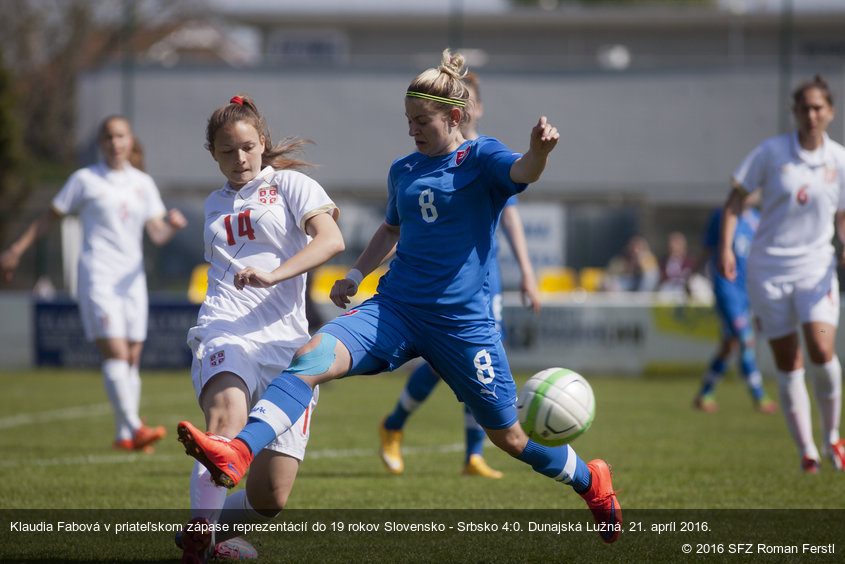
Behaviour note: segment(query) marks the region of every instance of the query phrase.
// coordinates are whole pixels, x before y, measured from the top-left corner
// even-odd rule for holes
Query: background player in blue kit
[[[232,442],[206,435],[187,421],[178,424],[179,439],[186,447],[186,452],[207,466],[216,483],[230,488],[240,481],[256,453],[297,420],[309,404],[314,386],[343,376],[376,373],[394,369],[419,355],[429,362],[462,402],[466,403],[495,445],[548,477],[572,486],[587,501],[604,541],[614,542],[622,529],[621,511],[612,486],[610,466],[600,459],[584,463],[569,445],[548,448],[531,441],[517,422],[516,389],[498,332],[490,314],[490,294],[487,276],[492,255],[492,237],[505,201],[539,179],[560,136],[543,115],[532,129],[527,153],[514,153],[498,141],[487,137],[465,141],[460,126],[465,120],[469,93],[462,80],[464,59],[445,50],[439,68],[428,69],[412,81],[405,95],[405,114],[417,151],[391,164],[388,180],[388,202],[385,220],[345,278],[336,282],[329,295],[336,305],[346,307],[362,279],[396,249],[389,271],[380,279],[377,295],[327,324],[297,352],[290,367],[272,382],[251,412],[248,423]]]
[[[739,347],[739,370],[747,385],[756,407],[760,412],[769,414],[777,412],[777,405],[765,392],[761,375],[756,362],[755,337],[751,323],[751,313],[746,284],[746,264],[752,240],[759,223],[759,213],[751,204],[750,198],[738,218],[733,240],[733,249],[736,257],[737,275],[734,281],[729,280],[719,273],[716,265],[722,210],[718,209],[711,215],[705,234],[700,262],[708,261],[712,277],[716,311],[721,323],[721,337],[718,349],[702,381],[700,390],[694,401],[694,405],[703,411],[712,413],[719,409],[714,395],[715,390],[725,373],[730,355]]]
[[[391,473],[400,474],[404,469],[404,462],[401,455],[401,442],[404,426],[410,415],[414,413],[431,394],[441,379],[428,363],[422,363],[411,373],[392,412],[379,424],[380,458]],[[540,303],[536,280],[528,252],[523,224],[517,208],[517,196],[512,196],[507,200],[499,221],[521,270],[521,290],[523,303],[532,308],[535,314],[540,312]],[[462,473],[466,475],[498,479],[502,477],[502,472],[491,468],[483,458],[482,452],[486,435],[465,404],[464,408],[465,440],[466,447]],[[506,333],[502,321],[502,280],[497,257],[498,247],[497,236],[492,238],[491,262],[489,276],[491,314],[504,342]],[[476,129],[478,121],[484,113],[480,93],[480,81],[475,73],[468,72],[463,80],[469,90],[470,102],[467,108],[467,118],[461,129],[465,139],[474,140],[480,136]]]

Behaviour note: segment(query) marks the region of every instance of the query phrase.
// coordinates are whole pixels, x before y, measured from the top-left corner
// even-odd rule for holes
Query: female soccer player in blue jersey
[[[719,346],[702,381],[700,390],[694,401],[695,407],[709,413],[717,411],[719,406],[715,399],[715,390],[726,372],[728,360],[735,349],[739,348],[739,370],[746,383],[758,412],[770,414],[777,412],[777,404],[765,393],[762,377],[756,361],[755,342],[749,298],[746,288],[746,265],[752,239],[759,223],[759,212],[747,202],[738,217],[733,240],[733,251],[736,258],[736,278],[730,281],[718,272],[717,261],[722,208],[717,209],[711,216],[704,236],[702,261],[705,255],[709,257],[716,311],[721,327],[721,336]]]
[[[401,452],[403,429],[409,417],[425,402],[441,379],[428,363],[421,363],[411,374],[393,409],[379,425],[380,456],[386,468],[393,474],[400,474],[405,470]],[[535,314],[539,313],[541,305],[535,276],[529,255],[522,220],[517,208],[517,196],[513,195],[507,200],[499,221],[513,252],[521,273],[521,291],[523,303],[531,307]],[[503,477],[503,473],[490,467],[482,456],[486,434],[465,404],[464,409],[465,453],[462,471],[464,475],[497,479]],[[497,239],[494,235],[492,241],[490,269],[488,276],[491,314],[504,343],[506,335],[502,319],[502,282],[497,256],[498,250]],[[475,73],[469,72],[462,78],[469,90],[469,101],[467,115],[461,126],[463,137],[469,141],[481,136],[476,130],[477,124],[483,113],[483,107],[480,95],[480,81]]]
[[[340,377],[389,371],[420,355],[429,362],[472,413],[495,445],[548,477],[571,485],[588,502],[604,541],[613,543],[621,530],[621,511],[612,487],[610,467],[602,459],[584,463],[569,445],[551,448],[532,442],[519,425],[515,403],[517,392],[500,339],[490,315],[488,278],[492,236],[506,200],[539,179],[559,138],[558,130],[541,117],[531,131],[529,149],[525,154],[514,153],[495,139],[483,137],[468,142],[460,131],[469,94],[462,80],[464,59],[445,50],[439,68],[424,71],[410,83],[405,96],[405,114],[417,151],[394,162],[389,170],[386,219],[345,278],[336,282],[329,295],[335,304],[345,308],[361,280],[395,250],[389,271],[380,280],[377,295],[327,324],[297,352],[291,366],[273,381],[251,412],[248,423],[231,443],[206,435],[188,422],[178,424],[179,439],[189,453],[209,469],[216,483],[230,488],[241,480],[255,454],[298,419],[309,404],[314,386]]]

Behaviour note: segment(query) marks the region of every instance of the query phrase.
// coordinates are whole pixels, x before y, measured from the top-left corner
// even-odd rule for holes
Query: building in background
[[[195,217],[190,226],[164,253],[150,253],[153,266],[165,275],[150,283],[165,291],[171,279],[189,275],[191,266],[201,259],[201,201],[219,182],[217,168],[202,145],[207,113],[241,91],[258,99],[275,134],[304,136],[315,141],[306,157],[319,165],[312,172],[338,202],[375,207],[362,218],[379,217],[385,194],[385,175],[390,162],[414,149],[403,130],[402,95],[409,79],[435,62],[446,45],[464,51],[483,80],[485,109],[481,130],[515,148],[526,146],[529,125],[543,112],[562,130],[562,139],[543,178],[523,198],[524,203],[551,203],[562,208],[561,261],[576,268],[604,265],[635,231],[648,237],[658,254],[669,231],[685,231],[694,249],[710,208],[724,201],[731,169],[756,142],[788,126],[788,95],[795,82],[821,71],[839,95],[832,136],[842,141],[845,91],[845,9],[783,13],[762,0],[725,0],[712,7],[579,7],[568,2],[541,2],[554,9],[519,7],[505,0],[434,0],[430,2],[383,2],[208,0],[201,16],[164,33],[138,45],[130,64],[118,59],[83,72],[78,82],[77,142],[84,151],[93,146],[96,125],[105,113],[126,113],[133,116],[134,129],[145,145],[147,165],[166,198]],[[361,249],[354,236],[347,254],[351,257]],[[362,224],[354,211],[340,220]],[[370,234],[356,227],[365,243]]]

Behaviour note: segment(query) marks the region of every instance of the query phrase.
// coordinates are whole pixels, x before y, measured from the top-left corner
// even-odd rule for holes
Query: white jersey
[[[317,214],[329,212],[336,217],[337,209],[320,184],[304,174],[291,170],[277,171],[268,166],[254,179],[236,191],[227,183],[206,198],[204,235],[206,260],[210,265],[208,272],[208,290],[198,316],[197,326],[189,331],[188,340],[191,347],[210,335],[231,334],[257,345],[255,362],[266,365],[282,364],[285,368],[290,359],[288,349],[302,345],[310,338],[305,312],[305,273],[267,288],[246,287],[241,291],[234,287],[234,274],[248,266],[269,272],[275,269],[305,247],[311,238],[304,231],[306,222]],[[275,344],[283,346],[277,351],[262,344]]]
[[[113,170],[101,162],[74,172],[52,202],[53,208],[61,215],[78,214],[82,227],[83,245],[79,260],[79,293],[88,292],[97,287],[104,287],[119,295],[131,287],[142,284],[146,293],[143,259],[143,235],[145,223],[151,218],[165,216],[166,210],[155,183],[149,175],[126,164],[122,170]]]
[[[845,148],[825,135],[822,147],[812,152],[804,150],[799,144],[797,131],[768,139],[755,148],[744,160],[733,174],[734,183],[751,192],[759,188],[762,192],[759,228],[753,239],[749,260],[749,268],[778,271],[788,274],[808,269],[823,271],[831,267],[834,260],[834,251],[831,243],[834,232],[834,216],[836,211],[845,209]]]

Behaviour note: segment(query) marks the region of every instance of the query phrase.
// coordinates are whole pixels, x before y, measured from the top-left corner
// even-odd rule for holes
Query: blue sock
[[[465,423],[466,455],[465,460],[465,464],[469,462],[469,458],[474,454],[482,455],[482,452],[486,433],[477,422],[468,407],[464,406],[465,411],[464,415]]]
[[[765,394],[762,385],[762,381],[756,361],[756,354],[754,346],[754,335],[750,328],[745,328],[739,334],[740,350],[739,369],[745,381],[754,400],[759,401]]]
[[[726,370],[726,366],[724,361],[716,356],[711,363],[708,373],[705,376],[700,393],[701,395],[705,395],[712,393],[721,380]]]
[[[393,412],[387,416],[384,423],[387,430],[401,430],[404,426],[409,415],[415,411],[421,403],[425,401],[440,380],[439,376],[433,371],[428,363],[424,363],[412,372],[402,392]]]
[[[308,384],[296,376],[286,371],[272,381],[256,405],[251,412],[246,425],[236,437],[248,445],[253,454],[256,454],[299,419],[309,405],[314,392]]]
[[[586,465],[569,445],[557,447],[547,447],[529,440],[524,451],[516,458],[527,463],[537,472],[557,480],[572,485],[577,493],[582,494],[590,488],[590,477],[589,470]]]

